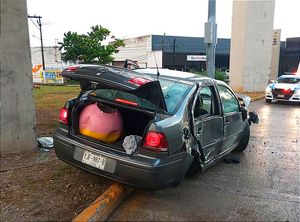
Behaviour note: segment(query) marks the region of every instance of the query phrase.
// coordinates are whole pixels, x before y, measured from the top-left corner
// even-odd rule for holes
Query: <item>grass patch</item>
[[[54,109],[59,110],[64,104],[68,99],[75,97],[79,94],[80,90],[80,86],[71,86],[73,87],[67,86],[42,86],[39,88],[35,88],[34,91],[34,95],[37,109]]]
[[[40,88],[34,88],[34,96],[35,100],[36,112],[37,132],[38,136],[45,135],[51,135],[58,124],[58,119],[59,111],[64,105],[66,101],[77,96],[80,91],[80,86],[40,86]]]

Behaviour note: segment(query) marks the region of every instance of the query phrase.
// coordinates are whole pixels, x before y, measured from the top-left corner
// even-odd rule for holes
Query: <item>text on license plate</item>
[[[105,166],[106,161],[106,157],[102,156],[103,155],[94,154],[91,152],[85,150],[83,154],[83,156],[81,162],[97,168],[103,170]]]
[[[278,98],[283,98],[286,97],[282,94],[278,94]]]

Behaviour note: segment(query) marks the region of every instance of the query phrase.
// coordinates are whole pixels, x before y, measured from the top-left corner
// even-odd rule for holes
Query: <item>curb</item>
[[[109,217],[122,203],[130,194],[133,190],[133,188],[122,185],[118,183],[115,183],[112,185],[100,196],[91,204],[85,209],[75,218],[74,217],[73,222],[86,221],[106,221]]]

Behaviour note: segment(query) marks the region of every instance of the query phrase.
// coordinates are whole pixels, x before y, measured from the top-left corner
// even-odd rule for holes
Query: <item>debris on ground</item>
[[[51,148],[52,149],[54,145],[53,144],[53,138],[51,137],[39,137],[37,140],[39,148],[42,150],[40,151],[44,151],[48,152]]]

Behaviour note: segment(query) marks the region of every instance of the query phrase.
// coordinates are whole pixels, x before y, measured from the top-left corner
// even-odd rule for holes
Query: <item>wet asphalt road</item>
[[[167,220],[171,221],[194,220],[232,220],[239,221],[243,220],[286,221],[300,221],[300,106],[289,104],[267,104],[263,100],[252,103],[250,110],[254,110],[260,115],[260,125],[251,125],[251,138],[247,149],[242,154],[234,153],[232,155],[240,156],[241,163],[237,164],[227,164],[221,161],[203,173],[193,178],[186,178],[179,186],[154,192],[139,190],[135,190],[123,205],[116,211],[110,220],[139,220]]]

